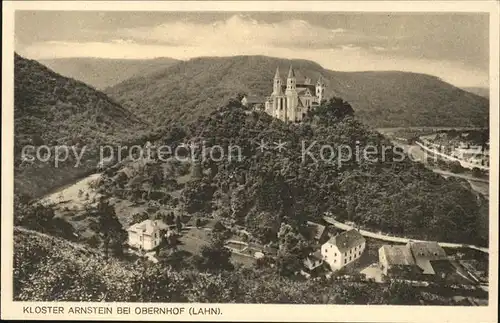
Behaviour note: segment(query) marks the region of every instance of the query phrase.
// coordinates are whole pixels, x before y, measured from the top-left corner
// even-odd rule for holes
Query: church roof
[[[310,84],[297,84],[296,87],[298,93],[301,94],[299,93],[305,92],[306,89],[309,89],[310,92],[314,97],[315,93],[315,89],[316,89],[314,85]]]
[[[295,73],[291,64],[289,70],[288,74],[288,78],[295,78]]]
[[[304,94],[305,90],[308,89],[313,97],[315,94],[315,85],[309,84],[297,84],[296,86],[296,90],[299,95]],[[286,88],[286,85],[282,84],[284,85],[281,85],[282,92],[285,92]]]

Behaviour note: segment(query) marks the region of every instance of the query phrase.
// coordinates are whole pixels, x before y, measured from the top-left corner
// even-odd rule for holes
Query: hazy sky
[[[184,59],[200,56],[265,55],[288,58],[310,59],[329,69],[343,71],[378,70],[401,70],[435,75],[457,86],[488,86],[488,70],[489,56],[488,27],[488,14],[405,14],[351,13],[288,13],[284,12],[266,13],[239,13],[235,12],[213,13],[134,12],[18,11],[15,16],[16,40],[15,48],[18,53],[32,59],[70,57],[135,58],[170,57]]]

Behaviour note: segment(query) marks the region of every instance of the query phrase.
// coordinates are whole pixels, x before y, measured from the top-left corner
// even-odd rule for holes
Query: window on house
[[[327,249],[325,249],[325,253],[327,253]]]
[[[344,264],[346,264],[347,260],[346,258],[344,261]]]
[[[337,255],[337,253],[334,253],[335,258]]]
[[[336,263],[336,260],[334,260],[334,263]]]

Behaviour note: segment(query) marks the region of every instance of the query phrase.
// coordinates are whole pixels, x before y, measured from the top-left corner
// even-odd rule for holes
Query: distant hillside
[[[88,58],[82,57],[80,58],[65,58],[40,60],[41,63],[47,66],[63,76],[70,77],[88,84],[96,88],[101,90],[119,83],[125,80],[140,74],[145,74],[165,68],[179,61],[171,58],[143,59],[145,60],[135,59],[120,59]]]
[[[489,88],[481,87],[465,87],[464,90],[477,95],[487,98],[489,98]]]
[[[15,178],[16,190],[36,196],[84,173],[96,166],[97,160],[90,160],[95,157],[98,150],[98,146],[102,144],[114,144],[126,142],[140,136],[146,127],[144,122],[109,98],[105,94],[94,89],[81,82],[61,76],[35,61],[26,59],[15,54],[14,115],[15,149],[15,163],[16,171]],[[70,161],[55,168],[53,158],[46,163],[40,162],[29,163],[21,161],[21,149],[26,145],[32,145],[36,146],[47,145],[51,147],[51,155],[54,156],[53,148],[58,145],[65,145],[78,147],[79,153],[84,145],[86,149],[83,155],[84,166],[74,168],[75,161]]]
[[[408,126],[482,126],[488,123],[488,100],[484,98],[460,89],[429,75],[401,72],[338,72],[326,70],[316,63],[304,60],[290,60],[260,56],[238,56],[221,58],[205,57],[178,63],[155,73],[130,79],[106,90],[108,94],[142,117],[154,123],[161,124],[170,121],[191,121],[202,115],[206,115],[225,100],[239,92],[252,94],[264,98],[270,94],[276,65],[280,67],[282,77],[285,78],[289,65],[293,64],[299,81],[307,76],[315,82],[321,73],[328,87],[325,95],[339,96],[351,103],[361,121],[375,127]]]

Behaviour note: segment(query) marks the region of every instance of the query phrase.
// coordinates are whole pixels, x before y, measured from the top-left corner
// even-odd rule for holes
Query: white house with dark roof
[[[134,224],[127,229],[128,235],[128,244],[133,247],[146,251],[151,250],[157,247],[161,243],[162,239],[162,230],[168,229],[168,227],[163,221],[157,220],[151,220],[149,219],[142,222]]]
[[[332,270],[338,270],[350,263],[361,257],[366,245],[366,240],[355,228],[341,233],[331,238],[321,246],[321,253],[324,261],[328,263]]]

